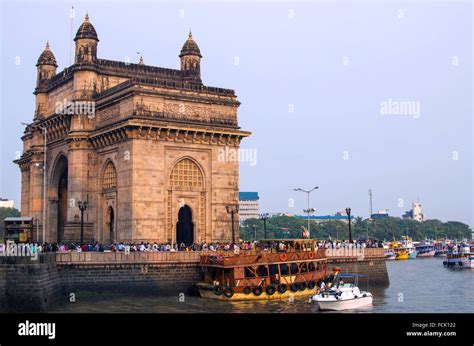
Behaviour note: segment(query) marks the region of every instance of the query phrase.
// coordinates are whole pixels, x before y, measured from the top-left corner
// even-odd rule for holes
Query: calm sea
[[[432,312],[444,313],[469,312],[474,312],[474,270],[470,269],[458,270],[447,269],[442,266],[443,258],[420,258],[415,260],[395,261],[387,261],[390,283],[389,287],[385,288],[370,287],[369,279],[369,290],[374,296],[374,303],[372,307],[361,310],[358,312],[399,313]],[[185,297],[185,302],[180,302],[178,297],[131,297],[127,296],[89,297],[78,294],[75,303],[67,303],[57,308],[53,312],[90,313],[98,312],[102,313],[106,312],[115,313],[123,312],[140,313],[146,312],[167,313],[218,313],[234,312],[277,313],[283,312],[296,313],[311,313],[318,312],[314,305],[308,303],[306,298],[287,301],[224,302],[207,300],[197,297]],[[362,278],[359,285],[361,289],[366,289],[367,282]]]

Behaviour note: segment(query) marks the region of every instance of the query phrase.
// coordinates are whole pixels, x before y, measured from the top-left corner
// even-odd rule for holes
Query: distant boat
[[[416,252],[415,248],[409,248],[407,249],[408,253],[408,258],[411,259],[415,259],[417,256],[417,250]]]
[[[386,255],[386,260],[395,260],[397,256],[395,252],[391,251],[388,251],[384,254]]]
[[[422,245],[420,245],[416,246],[417,256],[420,257],[434,257],[436,252],[436,249],[434,245],[424,244]]]
[[[474,253],[473,249],[471,249],[469,245],[465,244],[457,244],[452,250],[447,253],[446,261],[443,261],[443,265],[448,268],[457,269],[470,269],[474,268]]]
[[[396,258],[394,259],[399,260],[405,260],[409,258],[409,254],[407,250],[402,248],[396,248],[395,250]]]

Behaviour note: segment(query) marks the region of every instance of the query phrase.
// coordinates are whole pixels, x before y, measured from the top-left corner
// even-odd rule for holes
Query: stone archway
[[[178,221],[176,225],[176,241],[178,245],[182,243],[186,245],[190,245],[194,243],[194,225],[192,221],[192,210],[188,205],[184,205],[179,209],[178,216]]]
[[[196,160],[186,155],[175,161],[171,166],[168,183],[169,187],[166,197],[166,203],[168,214],[167,218],[168,222],[168,239],[173,243],[178,243],[183,242],[188,245],[194,242],[202,242],[206,237],[206,206],[207,194],[203,170]]]
[[[50,199],[51,203],[50,208],[49,223],[50,227],[48,241],[55,241],[60,242],[64,240],[65,226],[66,228],[68,209],[68,160],[65,156],[61,154],[56,161],[53,171],[50,183]]]

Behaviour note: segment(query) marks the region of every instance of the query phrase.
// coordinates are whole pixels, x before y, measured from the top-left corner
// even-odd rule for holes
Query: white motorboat
[[[391,251],[387,251],[385,252],[386,258],[386,260],[395,260],[397,256],[397,254],[395,252]]]
[[[334,280],[351,277],[355,277],[355,283],[349,283],[337,284],[332,287],[325,288],[311,298],[309,301],[316,304],[320,310],[336,310],[336,311],[352,309],[356,309],[372,305],[373,297],[371,293],[366,291],[360,291],[358,284],[358,277],[367,275],[351,274],[339,274]]]

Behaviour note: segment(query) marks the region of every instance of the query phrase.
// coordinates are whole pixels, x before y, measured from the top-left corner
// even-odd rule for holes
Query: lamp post
[[[307,213],[308,217],[307,219],[308,229],[309,234],[310,232],[310,216],[315,210],[314,208],[310,208],[310,193],[316,189],[320,188],[316,186],[310,190],[306,190],[299,188],[295,188],[294,191],[298,191],[303,192],[307,194],[307,209],[304,209],[303,212]]]
[[[235,244],[235,233],[234,216],[237,212],[238,214],[239,209],[238,205],[234,205],[226,204],[226,209],[227,213],[231,214],[232,230],[232,243]]]
[[[267,239],[267,231],[266,222],[269,217],[269,214],[267,213],[262,213],[259,218],[261,219],[259,220],[263,220],[264,224],[264,239]]]
[[[345,209],[348,217],[349,234],[349,241],[350,243],[354,242],[352,240],[351,221],[351,208],[347,208]]]
[[[78,201],[78,207],[81,212],[80,225],[80,244],[82,247],[83,243],[83,233],[84,219],[83,221],[84,212],[87,208],[87,201],[81,202],[83,201]]]

